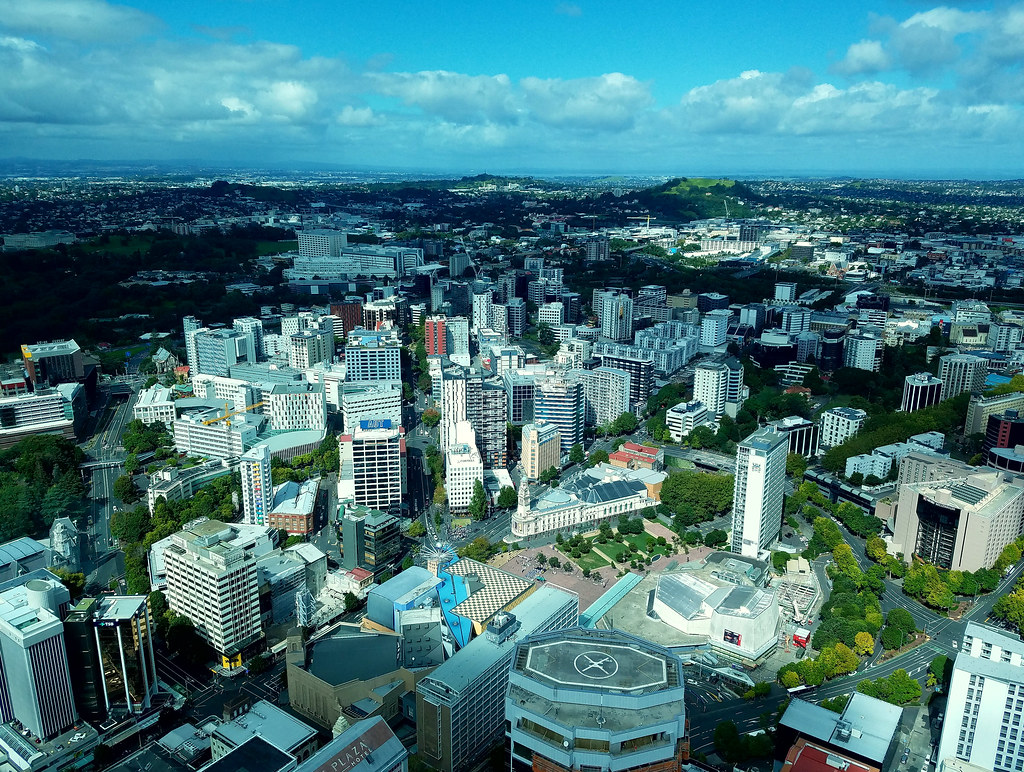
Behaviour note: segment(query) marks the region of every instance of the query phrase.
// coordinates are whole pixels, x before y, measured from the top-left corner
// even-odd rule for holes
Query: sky
[[[140,0],[126,5],[95,0],[0,0],[0,157],[62,160],[177,161],[286,168],[289,164],[462,173],[629,174],[766,176],[838,174],[930,178],[1024,178],[1024,3],[966,2],[938,5],[920,0],[822,2],[517,0],[506,2],[298,0]]]

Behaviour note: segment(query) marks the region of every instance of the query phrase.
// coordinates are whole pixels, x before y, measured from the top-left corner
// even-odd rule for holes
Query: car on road
[[[902,765],[906,763],[909,757],[910,753],[909,748],[904,751],[901,761]]]

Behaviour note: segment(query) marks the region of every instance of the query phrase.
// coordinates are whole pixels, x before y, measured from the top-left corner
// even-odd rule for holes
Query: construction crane
[[[650,228],[650,223],[652,219],[655,220],[658,218],[652,216],[649,214],[645,216],[631,216],[626,219],[646,220],[646,227],[648,231]]]
[[[230,418],[236,415],[246,413],[257,408],[262,407],[264,403],[261,401],[237,410],[231,410],[229,403],[226,402],[224,408],[224,415],[215,418],[203,420],[202,425],[211,425]],[[231,426],[229,420],[227,426]]]

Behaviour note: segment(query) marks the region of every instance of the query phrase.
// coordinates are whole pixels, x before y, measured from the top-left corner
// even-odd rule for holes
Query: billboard
[[[369,419],[367,420],[360,420],[359,424],[361,430],[388,429],[392,428],[392,419]]]
[[[728,643],[738,646],[741,646],[742,636],[739,634],[729,630],[724,630],[723,635],[723,640]]]

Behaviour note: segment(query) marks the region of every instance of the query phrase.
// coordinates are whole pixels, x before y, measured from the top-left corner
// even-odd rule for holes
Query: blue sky
[[[269,165],[293,162],[449,171],[705,174],[848,174],[935,177],[1024,177],[1024,4],[972,2],[937,5],[917,0],[833,3],[559,2],[283,2],[279,0],[143,1],[121,5],[97,0],[0,0],[0,155],[58,159],[183,160]]]

